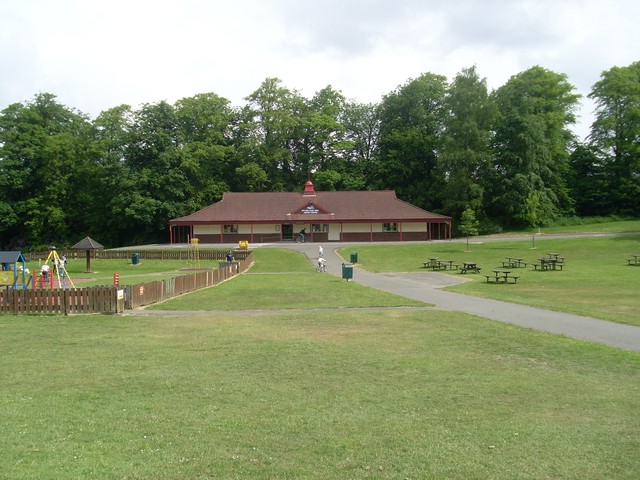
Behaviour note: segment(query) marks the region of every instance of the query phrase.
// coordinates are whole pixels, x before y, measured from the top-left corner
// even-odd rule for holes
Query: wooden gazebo
[[[91,252],[104,249],[103,245],[97,242],[88,236],[72,246],[72,249],[77,250],[86,250],[86,272],[91,274],[91,268],[90,264],[91,260]]]

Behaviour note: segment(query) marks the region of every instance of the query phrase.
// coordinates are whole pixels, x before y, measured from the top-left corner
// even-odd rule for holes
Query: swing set
[[[61,259],[58,254],[56,249],[53,246],[49,248],[49,253],[46,260],[41,267],[40,273],[42,274],[37,279],[34,271],[34,289],[36,285],[41,289],[49,287],[53,290],[55,287],[55,280],[57,279],[58,288],[64,288],[68,286],[75,288],[74,284],[66,269],[66,259]],[[48,265],[50,261],[52,265]]]

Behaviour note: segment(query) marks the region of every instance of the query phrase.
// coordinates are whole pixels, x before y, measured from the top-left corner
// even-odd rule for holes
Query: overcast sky
[[[238,106],[269,77],[279,77],[285,86],[308,97],[329,84],[350,99],[362,102],[377,102],[400,85],[427,72],[443,75],[450,81],[461,69],[475,65],[492,90],[504,84],[510,77],[535,65],[567,75],[570,83],[585,97],[603,71],[640,60],[640,2],[636,0],[243,0],[228,1],[208,0],[0,0],[0,111],[12,103],[30,101],[39,91],[55,94],[59,102],[94,117],[102,111],[125,103],[137,109],[142,103],[171,102],[200,93],[214,92]],[[592,118],[593,105],[585,98],[576,131],[581,137],[587,134]]]

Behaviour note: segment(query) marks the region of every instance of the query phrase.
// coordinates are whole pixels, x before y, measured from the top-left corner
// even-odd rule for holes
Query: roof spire
[[[310,179],[310,174],[308,174],[308,179],[305,185],[303,196],[316,196],[314,186]]]

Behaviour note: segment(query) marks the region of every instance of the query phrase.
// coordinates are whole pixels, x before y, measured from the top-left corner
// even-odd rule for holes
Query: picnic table
[[[425,268],[430,268],[433,270],[437,270],[441,269],[440,262],[437,258],[431,258],[427,261],[423,262],[424,269]]]
[[[502,262],[503,266],[503,267],[518,268],[522,268],[527,267],[528,263],[523,261],[525,260],[521,258],[511,257],[506,257],[507,260]]]
[[[539,260],[540,264],[533,264],[535,270],[537,270],[539,266],[541,270],[562,270],[564,263],[564,258],[545,257],[541,257]]]
[[[427,261],[423,262],[424,268],[430,268],[435,271],[436,270],[453,270],[458,268],[458,264],[454,264],[454,260],[440,260],[436,258],[431,258]]]
[[[462,268],[460,269],[460,273],[463,274],[468,272],[479,273],[480,273],[481,268],[477,266],[476,262],[464,262]]]
[[[515,285],[516,281],[517,283],[518,276],[512,276],[510,270],[500,269],[496,269],[492,271],[494,275],[485,275],[486,279],[487,279],[487,283],[508,283],[511,279]]]
[[[458,269],[458,265],[454,264],[454,260],[443,260],[439,262],[441,266],[445,270],[453,270]]]
[[[632,254],[629,256],[633,257],[627,259],[629,265],[640,265],[640,254]]]

